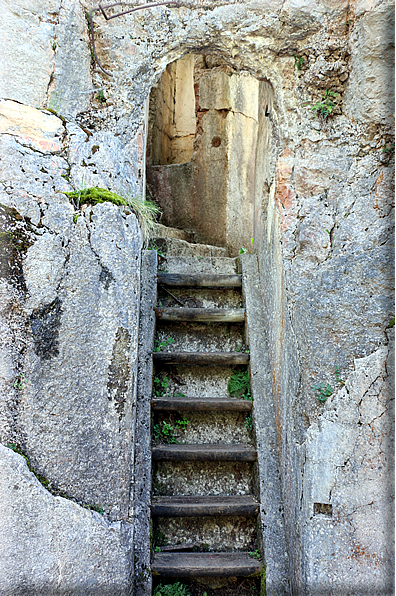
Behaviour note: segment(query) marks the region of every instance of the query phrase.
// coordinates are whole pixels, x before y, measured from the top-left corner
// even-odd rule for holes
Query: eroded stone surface
[[[0,444],[1,476],[1,495],[2,507],[0,536],[2,569],[0,577],[0,590],[4,593],[21,594],[25,592],[40,595],[60,594],[93,595],[127,595],[131,565],[132,530],[130,524],[119,522],[110,523],[100,514],[83,508],[69,500],[51,495],[28,469],[26,462],[21,456]]]
[[[258,96],[265,115],[260,119],[254,178],[254,249],[259,256],[268,330],[277,435],[279,444],[291,575],[294,591],[317,594],[321,584],[335,596],[343,580],[351,594],[384,592],[390,567],[382,525],[391,495],[371,499],[373,489],[384,495],[379,469],[386,449],[379,443],[383,428],[381,374],[365,394],[360,380],[361,404],[357,407],[346,388],[333,395],[337,416],[350,415],[349,422],[329,420],[331,402],[323,409],[311,388],[322,381],[338,387],[333,370],[339,365],[342,380],[353,379],[355,358],[369,368],[387,343],[385,328],[392,319],[390,262],[393,227],[392,183],[393,179],[391,61],[393,2],[376,0],[340,1],[261,0],[236,2],[199,0],[176,9],[158,8],[106,22],[95,13],[97,47],[101,62],[115,77],[111,78],[91,68],[85,17],[78,2],[19,0],[2,6],[3,27],[1,97],[22,104],[17,113],[49,105],[75,120],[62,127],[60,139],[51,127],[55,116],[35,113],[34,135],[20,134],[22,127],[1,134],[1,203],[14,209],[36,227],[30,257],[24,263],[26,280],[15,286],[2,279],[2,332],[4,336],[1,370],[3,403],[1,416],[2,440],[21,441],[20,408],[27,408],[33,429],[44,402],[58,404],[54,386],[61,379],[63,402],[74,404],[54,432],[59,438],[65,429],[78,428],[80,390],[94,410],[99,403],[114,406],[99,389],[99,401],[89,399],[93,382],[91,355],[74,350],[85,338],[88,324],[104,323],[106,340],[98,357],[95,341],[90,345],[101,366],[111,362],[117,329],[127,329],[133,338],[132,319],[114,322],[99,297],[114,290],[114,279],[122,269],[114,246],[108,254],[100,239],[99,220],[90,222],[90,208],[73,223],[74,209],[62,191],[93,184],[138,195],[143,193],[145,140],[145,106],[150,90],[170,62],[190,52],[209,52],[214,65],[219,56],[233,68],[270,81],[266,92]],[[39,377],[33,337],[26,337],[25,321],[33,312],[46,318],[48,330],[60,319],[59,334],[48,344],[51,355]],[[322,124],[310,108],[328,88],[340,92],[334,119]],[[39,445],[38,434],[30,447],[37,464],[43,466],[47,451],[59,460],[69,443]],[[325,497],[332,485],[333,529],[327,518],[312,514],[312,499]],[[98,308],[91,317],[83,292],[80,301],[72,299],[80,273]],[[78,373],[44,368],[62,356],[63,345]],[[320,460],[326,477],[310,491],[308,478],[314,479]],[[124,310],[128,293],[111,297],[118,313]],[[13,386],[23,372],[32,384],[19,391]],[[326,447],[340,463],[335,472],[326,454]],[[87,480],[78,465],[72,471],[82,484]],[[179,265],[169,257],[164,267],[177,272]],[[304,484],[308,495],[301,514],[301,488]],[[346,465],[342,460],[353,442],[353,456]],[[201,272],[200,259],[190,259],[189,266]],[[203,472],[191,485],[205,487]],[[105,268],[100,267],[92,250],[99,251]],[[65,312],[71,323],[62,337]],[[34,408],[34,388],[42,397]],[[298,71],[294,55],[305,60]],[[235,262],[230,262],[229,273],[235,273]],[[225,376],[218,387],[226,391]],[[213,258],[212,272],[220,271]],[[115,430],[118,413],[112,410]],[[83,8],[97,7],[91,0]],[[105,102],[96,97],[102,89]],[[82,450],[82,462],[90,457]]]

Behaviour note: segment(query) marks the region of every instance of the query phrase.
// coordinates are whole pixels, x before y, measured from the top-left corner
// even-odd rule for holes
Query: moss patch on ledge
[[[159,207],[153,202],[130,196],[123,197],[111,191],[97,187],[92,187],[64,193],[69,199],[76,210],[80,209],[81,205],[86,204],[94,205],[106,202],[110,202],[118,206],[131,210],[136,216],[142,231],[145,244],[148,242],[155,228],[157,217],[161,212]],[[74,219],[75,224],[79,215],[75,214]]]
[[[120,206],[128,206],[128,201],[119,195],[108,190],[96,187],[91,187],[83,190],[67,192],[64,193],[74,202],[76,202],[78,205],[87,204],[95,205],[99,203],[110,202]]]

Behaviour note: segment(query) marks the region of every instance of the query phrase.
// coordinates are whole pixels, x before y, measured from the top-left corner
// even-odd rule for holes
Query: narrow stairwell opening
[[[231,256],[236,256],[241,247],[249,248],[254,235],[256,208],[262,205],[263,183],[270,159],[267,129],[270,124],[273,97],[271,85],[266,81],[257,79],[246,71],[236,71],[220,56],[213,54],[188,54],[169,65],[151,92],[149,103],[146,167],[147,191],[163,211],[161,224],[177,231],[160,228],[159,236],[171,236],[177,240],[221,247]]]
[[[265,594],[288,595],[287,558],[284,534],[275,417],[272,399],[268,338],[259,271],[263,266],[258,256],[265,255],[271,232],[274,201],[274,171],[278,138],[273,92],[270,83],[234,69],[217,55],[187,55],[169,66],[150,95],[147,148],[147,183],[150,194],[164,212],[154,245],[159,261],[147,250],[150,305],[141,323],[140,337],[146,338],[140,366],[141,386],[137,418],[144,430],[135,461],[151,469],[151,484],[146,479],[137,487],[143,497],[136,504],[136,596],[155,596],[158,586],[181,581],[192,596],[251,596]],[[233,391],[230,382],[232,378],[242,380],[242,390]],[[149,511],[147,518],[138,511]]]

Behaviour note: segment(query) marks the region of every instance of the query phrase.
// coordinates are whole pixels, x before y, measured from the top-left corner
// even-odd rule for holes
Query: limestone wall
[[[391,437],[390,342],[392,317],[393,169],[393,29],[392,1],[256,0],[235,2],[200,0],[176,9],[158,8],[107,21],[94,12],[97,52],[111,78],[92,65],[85,11],[97,6],[89,0],[5,1],[0,114],[2,221],[4,225],[2,269],[2,443],[18,443],[30,458],[33,468],[69,497],[104,508],[102,544],[117,532],[117,551],[131,560],[130,510],[137,333],[140,235],[135,218],[110,205],[88,208],[74,221],[75,209],[62,192],[87,185],[142,195],[145,163],[145,107],[149,93],[169,64],[186,54],[212,54],[258,81],[257,146],[251,171],[254,250],[258,253],[268,329],[288,554],[292,594],[392,594],[392,540],[390,516],[393,479],[389,442]],[[32,563],[14,565],[15,585],[29,585],[47,555],[38,549],[35,561],[28,549],[53,531],[45,508],[63,507],[72,528],[81,524],[83,536],[101,515],[61,501],[34,483],[34,509],[44,508],[34,521],[35,537],[25,542],[28,555],[15,547],[13,556]],[[75,546],[81,560],[92,558],[92,575],[80,576],[78,587],[55,564],[37,577],[54,587],[52,593],[96,593],[87,589],[104,581],[98,566],[107,554],[92,541]],[[15,539],[31,518],[33,498],[30,488],[17,497],[24,513],[3,512],[12,522]],[[13,483],[3,487],[5,503],[13,503],[12,490],[27,477],[21,456],[4,451],[5,465],[13,465]],[[333,118],[323,123],[311,108],[328,89],[339,92]],[[111,593],[125,593],[130,567],[117,567]],[[333,392],[322,405],[311,387],[322,383],[331,385]],[[244,139],[244,124],[233,154],[236,164]],[[71,530],[58,527],[63,541],[73,541]],[[3,572],[0,582],[2,592],[10,589]],[[43,593],[32,584],[30,593]],[[129,367],[127,378],[117,376]]]

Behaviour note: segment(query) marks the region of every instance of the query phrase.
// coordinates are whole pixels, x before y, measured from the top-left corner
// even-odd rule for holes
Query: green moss
[[[43,486],[48,489],[50,483],[49,482],[46,478],[36,473],[31,465],[31,464],[27,456],[25,456],[20,447],[20,446],[14,443],[10,443],[6,446],[11,449],[15,452],[22,456],[25,460],[27,464],[29,471],[32,472]]]
[[[63,193],[71,199],[77,201],[80,205],[84,204],[88,204],[95,205],[99,203],[110,202],[119,206],[127,206],[128,202],[124,198],[117,194],[102,188],[93,187],[77,191]]]
[[[66,494],[61,491],[54,489],[51,485],[50,481],[43,476],[35,472],[30,462],[29,458],[25,455],[21,449],[20,445],[15,443],[10,443],[6,446],[11,449],[15,452],[22,456],[25,460],[27,464],[29,471],[32,472],[42,485],[50,492],[55,496],[59,496],[66,499],[76,502],[75,500]],[[104,511],[102,507],[92,504],[85,504],[79,502],[78,504],[83,508],[95,511],[103,515]]]
[[[391,328],[395,326],[395,318],[392,318],[386,328]]]
[[[263,565],[263,570],[261,574],[260,592],[260,596],[266,596],[266,565]]]

